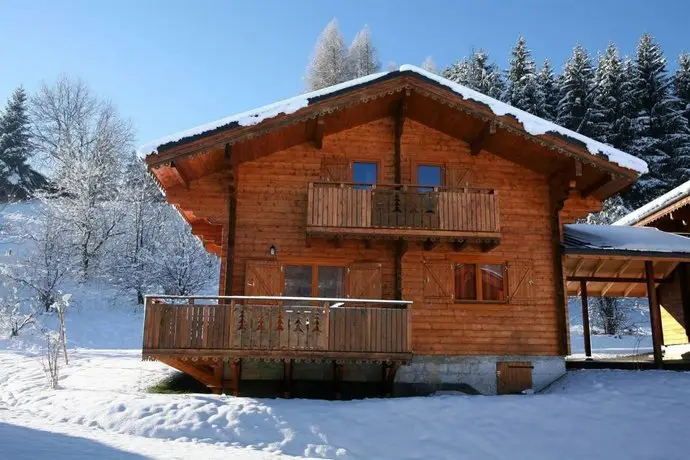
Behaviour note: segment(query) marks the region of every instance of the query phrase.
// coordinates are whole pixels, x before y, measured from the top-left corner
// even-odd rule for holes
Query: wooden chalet
[[[417,391],[471,387],[484,394],[542,388],[563,374],[568,351],[567,296],[563,226],[600,209],[602,200],[628,186],[647,170],[644,162],[410,65],[396,71],[378,74],[303,95],[165,138],[139,149],[152,175],[207,249],[222,259],[218,297],[147,297],[143,358],[159,360],[187,373],[216,390],[236,391],[259,380],[280,380],[289,393],[293,380],[376,381]],[[568,268],[576,276],[590,261]]]

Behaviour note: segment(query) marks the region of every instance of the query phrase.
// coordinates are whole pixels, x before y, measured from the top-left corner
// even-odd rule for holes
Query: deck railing
[[[500,230],[498,196],[494,190],[461,188],[431,187],[418,185],[380,184],[373,185],[350,183],[316,182],[309,184],[308,201],[307,226],[310,231],[338,228],[345,229],[406,229],[440,231],[460,233],[497,234]]]
[[[148,296],[146,300],[143,347],[145,355],[156,350],[238,350],[274,352],[375,353],[383,354],[410,353],[410,301],[398,301],[296,297],[212,296]]]

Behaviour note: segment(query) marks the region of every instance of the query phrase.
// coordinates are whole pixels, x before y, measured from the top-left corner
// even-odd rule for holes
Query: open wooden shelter
[[[690,261],[690,239],[654,228],[621,226],[572,224],[564,226],[565,275],[568,295],[581,297],[585,348],[586,357],[591,357],[591,345],[588,303],[588,296],[631,297],[648,297],[655,364],[661,366],[663,335],[659,293],[663,284],[670,285],[674,282],[672,275],[679,266]]]

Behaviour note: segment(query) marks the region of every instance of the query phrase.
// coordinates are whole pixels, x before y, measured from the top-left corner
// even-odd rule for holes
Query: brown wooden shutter
[[[321,181],[334,182],[351,182],[350,165],[349,160],[343,157],[324,157],[321,161]]]
[[[276,296],[281,295],[282,288],[281,283],[281,276],[278,262],[272,261],[249,260],[246,264],[245,284],[244,291],[245,295],[250,296]]]
[[[382,299],[382,276],[380,263],[357,263],[348,266],[348,297],[355,299]]]
[[[454,282],[453,263],[446,261],[438,261],[436,262],[428,261],[423,262],[423,296],[425,302],[440,302],[438,301],[452,302],[454,295]]]
[[[452,165],[444,167],[444,185],[451,188],[463,188],[472,186],[472,177],[470,165]]]
[[[512,304],[525,305],[531,304],[534,300],[535,296],[535,286],[533,272],[533,265],[531,261],[520,261],[508,263],[506,269],[508,280],[508,302]]]

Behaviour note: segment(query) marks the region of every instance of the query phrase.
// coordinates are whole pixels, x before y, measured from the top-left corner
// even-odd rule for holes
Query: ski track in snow
[[[10,350],[0,351],[0,444],[10,441],[10,450],[0,449],[0,456],[15,452],[10,458],[36,457],[42,450],[65,453],[103,451],[101,458],[127,458],[128,452],[161,458],[218,457],[224,453],[235,458],[284,458],[294,456],[367,459],[550,458],[572,459],[589,457],[637,459],[649,458],[684,459],[682,446],[690,416],[690,374],[670,372],[583,371],[572,372],[541,395],[490,397],[452,395],[396,399],[374,399],[349,402],[239,398],[210,395],[156,395],[144,390],[171,370],[156,362],[141,362],[138,350],[71,350],[71,364],[63,369],[59,390],[47,390],[39,357],[34,353]]]

